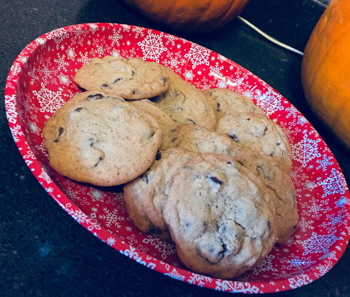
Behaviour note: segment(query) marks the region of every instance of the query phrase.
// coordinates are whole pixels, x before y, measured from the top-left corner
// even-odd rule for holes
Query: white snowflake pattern
[[[159,63],[159,58],[162,53],[168,49],[163,45],[163,41],[162,40],[163,34],[154,34],[150,31],[147,36],[142,42],[138,42],[139,47],[140,46],[143,53],[143,59],[149,59],[154,60]]]
[[[5,103],[7,115],[7,119],[10,123],[14,124],[17,122],[17,118],[18,114],[16,110],[16,102],[15,104],[16,99],[16,95],[10,95],[12,96],[6,95],[5,98]]]
[[[308,268],[316,262],[316,261],[311,260],[309,257],[305,258],[304,257],[300,258],[295,256],[293,253],[291,256],[291,259],[286,259],[285,262],[289,263],[291,267],[302,268]],[[299,271],[301,271],[300,269]]]
[[[73,60],[76,56],[75,48],[69,47],[68,47],[66,51],[67,57],[68,58]]]
[[[266,256],[262,261],[252,272],[252,274],[256,275],[262,273],[260,272],[272,271],[277,272],[278,270],[274,267],[273,266],[272,261],[276,257],[270,254]]]
[[[106,196],[106,194],[102,191],[99,190],[95,188],[91,188],[89,192],[87,194],[91,197],[92,201],[98,201],[103,202]]]
[[[193,69],[200,65],[209,65],[209,61],[210,51],[207,49],[197,44],[192,44],[190,49],[188,53],[184,55],[186,57],[185,58],[189,59],[192,64],[192,69]]]
[[[256,95],[254,95],[254,99],[256,99],[257,103],[257,104],[260,108],[264,110],[265,114],[269,116],[270,115],[277,111],[282,110],[283,110],[283,106],[281,106],[281,101],[282,95],[279,94],[275,92],[271,89],[270,89],[265,92],[262,92],[259,90],[256,91]]]
[[[217,280],[215,290],[221,291],[225,291],[235,293],[250,293],[255,294],[262,293],[258,287],[247,282],[236,282],[225,280]]]
[[[24,137],[24,135],[21,125],[15,125],[10,128],[11,132],[12,135],[15,142],[21,141],[20,140],[23,135]]]
[[[106,241],[106,243],[110,246],[114,246],[116,242],[116,239],[113,237],[108,237]]]
[[[318,169],[322,169],[323,172],[326,172],[328,168],[328,166],[330,166],[334,164],[333,160],[332,162],[332,158],[331,156],[323,155],[323,158],[318,159],[317,158],[316,163],[320,164],[315,168]]]
[[[303,275],[305,274],[292,278],[289,278],[288,280],[289,282],[289,286],[293,289],[295,289],[303,286],[308,284],[312,282],[312,279],[307,275]]]
[[[323,264],[319,265],[318,269],[319,269],[320,276],[322,276],[326,274],[327,272],[331,270],[331,269],[334,265],[332,261],[327,261]]]
[[[168,273],[163,274],[166,275],[172,278],[177,280],[184,281],[185,279],[185,277],[178,272],[176,268],[174,268]]]
[[[139,38],[140,36],[144,36],[144,30],[142,28],[138,27],[134,27],[132,30],[133,34],[134,34],[135,38]]]
[[[317,182],[317,184],[322,186],[324,193],[322,196],[323,198],[329,195],[338,194],[336,193],[343,194],[345,193],[346,186],[346,182],[344,177],[343,174],[339,173],[338,172],[335,168],[332,168],[331,173],[331,175],[324,180],[322,181]]]
[[[43,179],[47,184],[48,182],[48,184],[52,182],[51,178],[50,177],[46,172],[46,171],[43,170],[45,169],[42,169],[40,175],[39,173],[39,178]]]
[[[344,217],[345,217],[343,209],[341,211],[336,214],[326,214],[326,220],[324,220],[320,226],[329,230],[330,231],[334,230],[335,229],[337,225],[343,225],[344,221]]]
[[[302,214],[308,217],[312,217],[318,219],[320,219],[324,213],[326,213],[332,210],[328,205],[329,201],[328,199],[324,199],[320,200],[315,198],[316,197],[312,197],[309,202],[301,202],[300,204],[303,209],[304,209]]]
[[[101,227],[95,219],[93,219],[79,209],[76,210],[72,208],[72,204],[70,203],[65,204],[67,205],[62,206],[72,218],[76,220],[79,224],[84,224],[87,226],[87,230],[91,231],[96,230],[101,230]]]
[[[119,46],[119,42],[123,37],[124,36],[117,31],[118,30],[113,29],[113,35],[112,33],[109,37],[108,35],[108,39],[112,41],[112,45],[117,46],[115,47]]]
[[[292,158],[302,164],[302,167],[306,167],[309,162],[316,158],[318,158],[322,155],[318,152],[318,143],[322,140],[318,138],[314,140],[309,138],[307,134],[305,133],[302,140],[301,141],[291,145],[292,154]]]
[[[172,69],[176,72],[179,70],[181,70],[181,65],[184,65],[186,61],[185,58],[184,60],[180,51],[174,53],[170,51],[167,51],[167,59],[164,63],[164,65]]]
[[[174,254],[176,253],[173,244],[171,244],[158,238],[154,237],[149,235],[141,241],[144,243],[149,244],[155,247],[161,254],[161,256],[163,260],[167,258],[169,255]]]
[[[59,28],[61,29],[54,30],[48,33],[46,37],[48,39],[53,39],[56,44],[56,48],[58,49],[60,45],[60,44],[64,39],[69,37],[70,36],[68,32],[63,28]]]
[[[98,216],[100,220],[101,219],[106,221],[105,224],[108,227],[115,226],[118,228],[122,227],[121,226],[120,222],[125,220],[125,217],[123,216],[118,215],[118,209],[113,209],[111,212],[108,208],[104,207],[103,210],[104,214],[101,214]]]
[[[61,71],[66,68],[69,64],[67,61],[66,57],[63,55],[61,55],[57,58],[59,59],[54,59],[55,64],[57,65],[57,70],[60,71]]]
[[[46,112],[53,113],[57,111],[64,103],[65,102],[61,96],[61,91],[59,91],[55,92],[48,89],[42,84],[40,90],[38,91],[33,90],[33,94],[38,97],[37,98],[41,108],[40,109],[41,112]]]
[[[40,135],[41,135],[41,131],[37,124],[34,122],[29,121],[28,124],[30,131],[35,134]]]
[[[300,218],[299,223],[299,228],[304,232],[309,229],[312,230],[314,229],[314,220],[309,220],[305,217],[304,216]]]
[[[218,76],[216,77],[221,77],[223,76],[222,72],[224,68],[225,67],[218,63],[217,61],[214,66],[210,66],[210,75],[213,75],[214,77]]]
[[[339,239],[332,233],[323,235],[322,233],[321,235],[314,232],[313,232],[311,236],[311,237],[306,240],[301,242],[302,245],[304,249],[303,255],[314,254],[316,253],[325,254],[329,253],[330,248],[335,242],[335,241]]]
[[[90,205],[90,199],[87,198],[85,194],[85,187],[74,185],[74,183],[69,180],[65,180],[64,182],[64,186],[63,188],[66,195],[73,201],[77,204],[81,206],[86,205]]]
[[[205,283],[210,283],[212,282],[212,278],[206,276],[193,273],[189,278],[189,281],[187,281],[191,284],[194,284],[198,286],[204,286]]]

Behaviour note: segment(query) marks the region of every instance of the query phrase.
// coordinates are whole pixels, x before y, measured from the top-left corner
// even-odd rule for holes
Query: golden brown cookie
[[[189,123],[199,125],[211,130],[215,129],[216,123],[216,117],[213,109],[207,97],[199,90],[184,80],[177,74],[171,70],[165,67],[162,67],[168,72],[169,80],[169,87],[167,91],[155,98],[155,102],[171,116],[173,120],[181,124],[184,123]]]
[[[119,97],[115,97],[101,92],[91,91],[78,94],[59,109],[49,120],[45,125],[43,132],[44,144],[48,151],[51,166],[61,174],[75,180],[101,186],[112,186],[122,184],[136,178],[147,170],[154,161],[156,154],[161,142],[161,131],[156,121],[146,113],[141,112]]]
[[[96,90],[128,99],[141,99],[154,97],[166,91],[169,84],[167,73],[161,65],[155,62],[148,62],[138,58],[125,59],[121,57],[107,56],[103,58],[94,58],[79,69],[76,73],[74,78],[76,83],[85,90]]]
[[[216,88],[212,89],[206,90],[202,92],[209,98],[218,119],[222,117],[226,112],[251,112],[264,113],[258,106],[257,107],[249,97],[240,94],[232,90],[224,88]]]
[[[176,129],[178,125],[168,114],[155,103],[147,99],[142,100],[136,100],[130,101],[130,104],[155,118],[154,119],[158,122],[159,126],[162,131],[162,140],[160,148],[162,150],[164,150],[172,146],[173,146],[173,142],[176,136]]]
[[[169,194],[164,206],[163,213],[164,220],[168,226],[171,237],[175,244],[180,259],[192,271],[220,278],[229,279],[236,277],[253,268],[268,254],[276,243],[277,235],[277,229],[275,218],[274,203],[260,180],[248,170],[228,156],[215,154],[199,154],[179,168],[173,179]]]

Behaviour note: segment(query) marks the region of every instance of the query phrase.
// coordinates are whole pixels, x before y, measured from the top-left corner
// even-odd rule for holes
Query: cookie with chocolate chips
[[[260,154],[269,156],[275,161],[283,172],[290,172],[292,162],[291,157],[290,146],[286,135],[281,127],[263,114],[254,112],[227,112],[219,119],[216,131],[219,133],[225,134],[230,137],[233,141],[244,145],[251,149],[258,151]]]
[[[169,86],[168,90],[155,98],[154,97],[155,102],[171,116],[174,121],[180,124],[184,124],[189,123],[204,127],[210,130],[214,130],[216,125],[216,117],[213,109],[207,97],[198,89],[183,79],[176,73],[170,69],[163,66],[162,67],[167,71],[169,79]]]
[[[251,112],[264,113],[259,107],[254,104],[252,100],[248,97],[240,94],[232,90],[224,88],[215,88],[213,89],[209,89],[202,92],[207,96],[208,100],[209,99],[218,119],[222,117],[227,112]]]
[[[144,232],[153,234],[164,239],[170,239],[167,225],[165,224],[162,211],[170,189],[174,175],[181,166],[197,154],[188,151],[182,148],[170,148],[158,155],[157,159],[147,171],[140,177],[132,181],[124,186],[124,199],[128,213],[135,225],[139,229]]]
[[[160,148],[162,150],[164,150],[172,146],[173,146],[173,142],[176,136],[176,129],[178,125],[168,114],[155,103],[147,99],[142,100],[136,100],[130,101],[130,104],[153,117],[158,122],[159,126],[162,131],[162,140]]]
[[[176,132],[176,138],[173,145],[184,148],[196,153],[212,153],[228,155],[234,158],[234,159],[260,179],[265,186],[266,191],[270,191],[270,196],[275,203],[276,209],[275,217],[278,228],[278,238],[277,242],[282,244],[289,239],[296,229],[299,219],[296,202],[296,194],[294,186],[289,174],[280,170],[278,165],[271,157],[260,153],[232,140],[226,135],[217,133],[195,125],[184,124],[177,127]]]
[[[132,106],[122,98],[95,91],[90,91],[78,94],[61,107],[47,122],[43,130],[44,144],[48,151],[50,164],[56,171],[65,176],[75,180],[101,186],[113,186],[122,184],[136,178],[147,170],[153,163],[161,142],[161,131],[156,120],[152,117]]]
[[[125,98],[131,100],[149,98],[159,95],[167,90],[169,83],[167,72],[160,65],[155,62],[148,62],[138,58],[125,59],[121,57],[107,56],[101,58],[94,58],[79,69],[76,73],[74,79],[77,84],[82,88],[86,90],[96,90]]]
[[[271,250],[276,242],[277,234],[277,228],[275,220],[275,208],[273,200],[259,179],[248,170],[228,156],[215,154],[199,154],[178,169],[175,175],[166,201],[163,210],[163,216],[175,245],[180,259],[190,270],[220,278],[229,279],[236,277],[256,266]]]

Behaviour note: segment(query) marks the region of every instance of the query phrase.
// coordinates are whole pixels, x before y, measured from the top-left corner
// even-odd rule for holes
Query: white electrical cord
[[[245,19],[243,17],[239,16],[237,16],[238,19],[245,24],[261,35],[265,38],[279,46],[284,48],[288,50],[303,56],[303,52],[300,51],[279,41],[272,37],[267,34]]]

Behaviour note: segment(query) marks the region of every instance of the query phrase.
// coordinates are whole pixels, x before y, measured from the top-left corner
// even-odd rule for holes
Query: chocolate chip
[[[101,85],[102,90],[103,89],[110,88],[110,86],[106,83],[105,83]]]
[[[239,142],[238,137],[236,134],[229,134],[231,133],[227,134],[228,136],[229,137],[236,142]]]
[[[263,134],[265,136],[268,129],[268,128],[269,127],[265,126]]]
[[[74,112],[81,112],[83,109],[83,107],[79,107],[75,109],[74,108]]]
[[[93,166],[96,167],[99,165],[99,164],[104,158],[101,156],[100,155],[95,165]]]
[[[58,135],[56,139],[53,141],[57,143],[58,141],[59,143],[59,139],[62,134],[63,134],[64,130],[64,128],[63,127],[59,127],[58,130]]]
[[[94,94],[88,95],[87,100],[90,101],[103,99],[104,97],[102,94],[98,93]]]
[[[161,152],[158,150],[155,157],[155,160],[160,160],[161,158]]]
[[[221,109],[221,104],[218,102],[216,102],[216,110],[218,113]]]
[[[122,78],[116,78],[113,82],[113,84],[115,84],[122,80]]]
[[[220,180],[216,177],[214,176],[207,176],[209,179],[215,183],[219,184],[220,185],[224,184],[222,183],[224,182]]]
[[[188,118],[187,120],[186,118],[187,121],[195,125],[196,124],[194,120]]]

